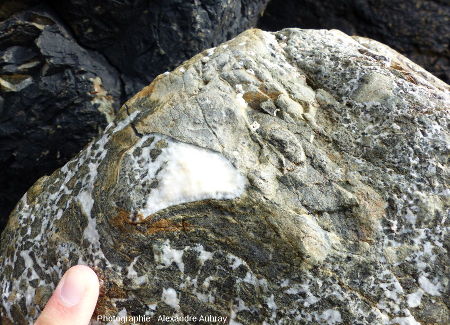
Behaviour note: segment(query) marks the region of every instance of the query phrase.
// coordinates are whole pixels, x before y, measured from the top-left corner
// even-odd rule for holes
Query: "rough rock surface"
[[[121,91],[118,73],[102,57],[79,46],[47,7],[23,11],[0,23],[0,185],[0,230],[2,229],[11,210],[26,190],[40,177],[50,173],[64,164],[77,153],[105,127],[114,114],[113,107],[118,107]]]
[[[390,46],[398,51],[446,82],[450,83],[450,6],[448,0],[398,0],[394,1],[386,0],[342,0],[338,1],[294,0],[272,0],[266,9],[263,16],[258,25],[262,29],[275,31],[289,27],[338,29],[350,35],[358,35],[372,38]]]
[[[102,293],[95,313],[101,315],[149,315],[156,322],[159,316],[226,316],[228,324],[449,324],[448,216],[449,210],[449,86],[388,47],[367,39],[350,37],[338,31],[288,29],[274,34],[251,29],[230,41],[196,55],[171,72],[161,75],[126,103],[104,134],[58,171],[39,180],[20,201],[1,237],[0,278],[2,319],[21,323],[34,318],[44,305],[63,272],[75,263],[94,265],[102,281]]]
[[[207,0],[188,2],[179,0],[161,1],[119,1],[115,0],[87,1],[77,0],[65,1],[7,0],[0,3],[0,28],[0,185],[0,232],[6,223],[7,217],[22,195],[39,177],[49,174],[64,164],[84,147],[106,124],[106,120],[114,114],[114,108],[150,82],[156,75],[174,67],[180,63],[203,50],[229,39],[246,29],[253,26],[268,0],[237,0],[229,2]],[[37,8],[32,5],[46,2]]]

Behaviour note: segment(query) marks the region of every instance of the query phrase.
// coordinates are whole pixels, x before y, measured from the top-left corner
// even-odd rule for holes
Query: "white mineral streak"
[[[328,309],[324,311],[323,310],[322,314],[318,317],[320,322],[323,323],[331,325],[338,324],[342,322],[342,320],[340,312],[337,310],[332,309]]]
[[[250,129],[254,132],[258,130],[260,126],[260,124],[258,122],[254,121],[254,122],[250,124]]]
[[[231,267],[234,270],[238,268],[241,265],[245,263],[243,260],[233,255],[229,254],[227,257]]]
[[[268,307],[273,310],[276,310],[278,308],[276,304],[274,299],[274,295],[272,294],[267,300],[266,302]]]
[[[154,245],[154,252],[155,252],[154,256],[155,260],[158,264],[163,264],[158,268],[163,268],[171,266],[173,262],[176,264],[181,272],[184,273],[184,264],[182,259],[184,251],[171,248],[169,240],[166,240],[162,246]]]
[[[203,246],[204,245],[199,244],[194,248],[199,254],[198,258],[202,266],[203,266],[205,262],[213,257],[213,253],[211,252],[206,251]]]
[[[136,257],[130,264],[127,268],[127,275],[129,278],[133,278],[137,276],[137,272],[134,269],[134,267],[138,259],[138,257]]]
[[[180,302],[176,292],[173,288],[163,288],[163,292],[162,295],[161,300],[171,307],[178,311],[180,310],[180,306],[179,304]]]
[[[21,200],[22,208],[18,216],[19,225],[27,227],[27,223],[39,214],[47,216],[40,219],[41,223],[39,231],[35,236],[31,248],[21,251],[18,258],[16,250],[12,259],[6,258],[0,268],[1,269],[7,265],[15,266],[19,257],[24,260],[25,268],[21,275],[7,284],[2,283],[2,298],[8,317],[12,319],[11,310],[11,303],[8,303],[8,299],[13,292],[16,299],[25,298],[26,305],[30,316],[40,312],[37,305],[32,302],[36,290],[29,286],[25,292],[20,289],[20,283],[24,281],[39,280],[39,286],[46,286],[55,287],[57,283],[48,283],[39,276],[34,267],[38,268],[50,278],[60,279],[66,269],[73,265],[66,265],[59,261],[57,265],[49,267],[41,257],[46,255],[47,248],[45,244],[55,233],[55,222],[59,220],[63,214],[63,210],[68,208],[72,204],[73,200],[77,200],[81,207],[83,213],[88,220],[87,226],[83,232],[83,238],[87,240],[88,250],[93,256],[84,258],[80,255],[78,264],[86,264],[95,265],[101,260],[105,261],[107,265],[110,265],[100,248],[99,237],[96,227],[95,217],[92,216],[92,208],[94,204],[92,193],[97,175],[97,168],[106,154],[105,145],[108,141],[111,134],[119,131],[131,122],[139,112],[135,112],[115,126],[111,122],[101,138],[89,145],[77,159],[70,161],[60,169],[58,177],[51,186],[56,186],[55,190],[46,192],[42,202],[47,203],[44,205],[36,204],[32,206],[27,204],[27,194]],[[78,171],[81,166],[87,166],[89,170],[86,176],[79,180],[80,189],[77,195],[73,195],[73,188],[68,189],[68,183],[78,176]],[[61,246],[57,248],[66,257],[73,251],[73,247]],[[69,198],[65,204],[58,204],[64,195]],[[30,252],[34,253],[34,261],[30,256]]]
[[[88,250],[93,254],[94,261],[80,257],[78,263],[95,265],[101,258],[109,264],[100,248],[99,237],[96,227],[95,219],[91,215],[93,204],[92,192],[97,174],[97,168],[106,153],[105,145],[108,141],[110,134],[106,133],[99,140],[90,144],[76,162],[75,168],[73,168],[74,161],[69,162],[61,168],[59,177],[53,182],[58,188],[53,192],[48,192],[44,201],[48,204],[44,206],[38,204],[33,206],[27,205],[27,195],[23,196],[21,203],[23,207],[18,217],[19,223],[25,225],[30,220],[34,220],[35,215],[42,213],[51,217],[41,219],[40,231],[35,236],[32,247],[21,252],[19,256],[25,260],[25,269],[23,273],[10,283],[2,285],[2,300],[7,301],[12,291],[16,293],[16,299],[25,298],[26,305],[35,312],[39,312],[36,305],[31,302],[36,292],[30,285],[25,292],[19,288],[22,281],[39,280],[39,286],[48,286],[55,287],[57,283],[47,283],[39,277],[34,269],[35,264],[31,258],[29,252],[33,251],[37,267],[51,278],[58,279],[64,274],[63,265],[59,263],[49,268],[41,258],[46,255],[46,246],[41,244],[46,242],[48,237],[54,235],[55,228],[54,223],[63,215],[63,208],[68,208],[74,199],[78,201],[89,222],[84,230],[83,235],[89,246]],[[67,184],[76,176],[79,169],[83,165],[87,165],[89,169],[87,176],[80,180],[81,189],[77,196],[71,196],[73,189],[68,189]],[[137,111],[116,126],[111,123],[107,128],[112,133],[117,132],[125,127],[137,115]],[[6,259],[5,264],[15,265],[17,260],[17,251],[12,260]],[[8,315],[12,320],[11,311],[11,305],[7,302],[4,306]],[[68,196],[69,200],[64,206],[58,205],[63,196]],[[66,256],[71,252],[71,248],[65,248],[61,246],[61,252]],[[94,146],[98,146],[96,150],[92,150]],[[70,267],[64,264],[64,269]],[[28,273],[31,272],[31,278]]]
[[[138,274],[134,268],[137,262],[139,257],[136,257],[130,264],[126,269],[127,269],[127,277],[132,281],[135,286],[140,286],[145,283],[148,279],[147,278],[147,274],[144,273],[143,275],[139,276],[138,275]]]
[[[440,291],[440,283],[435,284],[431,282],[428,278],[423,275],[419,277],[419,281],[418,279],[419,284],[424,291],[430,295],[435,296],[439,296],[441,295],[439,291]]]
[[[407,301],[408,307],[413,308],[414,308],[420,305],[422,297],[424,293],[423,290],[419,289],[416,292],[412,293],[407,296]]]
[[[135,170],[140,170],[142,167],[136,163],[142,158],[148,163],[145,167],[147,171],[145,179],[154,179],[158,180],[158,186],[150,192],[143,207],[139,211],[143,216],[148,216],[158,211],[174,205],[206,199],[232,199],[241,196],[245,190],[246,180],[230,162],[220,154],[189,144],[178,142],[166,137],[158,135],[146,135],[137,143],[138,148],[151,137],[155,138],[150,147],[143,148],[141,156],[135,158]],[[160,139],[166,141],[167,147],[161,149],[162,153],[154,161],[150,161],[150,151]]]
[[[128,313],[127,312],[126,308],[122,308],[117,314],[117,318],[105,324],[108,325],[119,325],[125,323],[121,320],[126,319]],[[95,323],[91,325],[97,325]]]
[[[409,316],[405,317],[397,317],[392,319],[389,323],[389,324],[402,325],[421,325],[421,323],[417,322],[413,316]]]
[[[89,250],[94,258],[93,264],[97,265],[103,261],[109,264],[100,246],[100,236],[98,232],[96,218],[91,214],[94,203],[93,192],[98,172],[97,171],[99,166],[103,161],[107,153],[106,145],[109,141],[111,135],[122,130],[125,127],[135,118],[138,112],[133,112],[130,116],[120,122],[113,129],[113,123],[110,123],[106,129],[104,135],[86,149],[86,161],[83,162],[87,164],[89,172],[85,176],[82,181],[82,186],[78,195],[76,196],[88,221],[87,225],[83,232],[83,237],[89,244]],[[78,263],[81,264],[85,264],[84,259],[80,256]]]

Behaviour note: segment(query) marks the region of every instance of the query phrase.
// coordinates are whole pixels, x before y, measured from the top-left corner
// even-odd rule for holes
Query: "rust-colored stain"
[[[13,325],[13,324],[8,318],[1,316],[0,321],[1,324],[8,325]]]
[[[165,219],[161,219],[149,225],[146,232],[148,234],[154,234],[160,232],[166,231],[167,232],[184,231],[188,231],[192,229],[191,225],[184,221],[179,222],[175,222],[170,220]]]
[[[104,284],[105,284],[105,278],[103,272],[98,266],[95,266],[91,268],[93,269],[93,270],[96,274],[99,280],[100,287],[99,290],[99,296],[104,296],[106,292]]]
[[[278,96],[282,94],[281,92],[277,91],[269,90],[264,84],[259,86],[259,90],[265,95],[272,100],[275,100]]]
[[[97,319],[97,316],[104,315],[113,315],[117,314],[118,310],[114,307],[112,303],[108,298],[104,296],[100,296],[98,299],[92,318],[93,319]]]
[[[145,233],[146,226],[144,229],[141,225],[152,220],[152,218],[148,218],[144,221],[137,220],[134,216],[135,214],[129,212],[122,208],[118,208],[117,213],[114,217],[110,218],[110,224],[124,234],[124,235],[129,234],[143,233],[143,228]],[[143,219],[143,217],[139,214]]]
[[[177,231],[188,231],[192,229],[192,225],[191,225],[185,221],[180,221],[178,222],[166,219],[161,219],[153,222],[153,218],[150,216],[146,217],[139,213],[131,213],[122,208],[118,208],[118,212],[115,217],[111,218],[111,224],[116,227],[123,232],[140,232],[149,235],[164,231],[174,232]]]
[[[134,96],[133,96],[132,100],[138,99],[139,98],[148,97],[153,92],[155,88],[157,83],[165,76],[162,75],[158,75],[151,83],[151,84],[145,87]]]
[[[408,68],[405,69],[405,67],[399,63],[395,61],[391,63],[391,68],[396,70],[400,72],[405,79],[410,82],[417,85],[418,83],[418,82],[408,70],[411,70]]]
[[[133,224],[137,224],[146,222],[150,220],[148,216],[147,217],[140,213],[141,212],[134,211],[133,213],[128,215],[128,221],[126,222]]]
[[[377,227],[376,228],[377,221],[381,219],[385,214],[385,210],[386,204],[382,198],[376,192],[372,190],[368,191],[359,190],[354,193],[358,199],[359,205],[357,206],[355,211],[359,217],[359,222],[360,240],[368,242],[373,242]]]
[[[153,82],[149,85],[145,87],[135,95],[135,98],[147,97],[148,96],[152,93],[155,87],[156,82],[156,78],[154,82]]]
[[[385,214],[385,208],[386,204],[378,194],[373,191],[371,192],[358,191],[355,193],[360,203],[360,206],[362,206],[369,216],[373,217],[375,219],[381,219]]]
[[[269,99],[269,97],[264,94],[260,92],[251,91],[249,92],[244,93],[243,98],[251,108],[255,109],[259,109],[261,104]]]
[[[99,280],[100,285],[99,296],[93,316],[94,320],[99,315],[105,315],[116,314],[117,312],[111,301],[112,298],[126,298],[127,296],[126,292],[121,288],[120,288],[113,282],[108,280],[102,269],[98,267],[93,267],[94,272],[96,273]]]
[[[128,230],[126,226],[130,221],[130,213],[127,211],[121,208],[118,208],[118,213],[114,217],[110,219],[110,223],[114,226],[118,228],[123,231],[124,231]]]
[[[250,91],[243,94],[243,98],[251,108],[255,109],[259,109],[261,104],[266,101],[269,100],[274,100],[282,93],[278,91],[271,91],[267,89],[264,85],[263,85],[259,87],[259,91]]]

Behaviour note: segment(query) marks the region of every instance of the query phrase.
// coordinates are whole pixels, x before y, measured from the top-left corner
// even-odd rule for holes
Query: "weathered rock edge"
[[[307,0],[272,0],[266,9],[257,26],[264,30],[277,31],[287,27],[295,27],[309,29],[338,29],[350,35],[357,35],[372,38],[395,49],[445,82],[450,82],[450,7],[448,1],[436,0],[397,0],[393,2],[389,0],[372,1],[368,0],[343,0],[339,1],[327,0],[323,1]]]
[[[251,29],[230,41],[193,57],[171,72],[157,77],[154,82],[127,102],[115,123],[74,159],[52,175],[39,180],[19,202],[1,239],[1,319],[23,324],[37,316],[64,270],[77,263],[93,265],[103,281],[97,314],[140,315],[213,315],[244,324],[266,323],[391,324],[448,324],[448,238],[448,211],[449,87],[384,45],[365,39],[349,37],[338,31],[288,29],[274,34]],[[149,215],[139,215],[149,194],[159,186],[157,171],[151,184],[146,169],[168,147],[161,139],[188,144],[223,156],[247,179],[246,192],[234,199],[209,199],[176,205]]]

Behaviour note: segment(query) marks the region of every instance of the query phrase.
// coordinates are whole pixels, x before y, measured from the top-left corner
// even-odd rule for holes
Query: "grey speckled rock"
[[[211,315],[225,318],[229,324],[448,324],[448,300],[448,208],[449,100],[448,86],[384,45],[366,39],[352,38],[338,31],[288,29],[274,34],[252,29],[216,48],[202,52],[173,71],[157,77],[152,84],[130,99],[101,137],[53,175],[40,179],[19,202],[1,239],[1,316],[20,324],[36,317],[64,270],[77,263],[94,265],[104,284],[96,315],[149,315],[156,322],[159,316]]]
[[[447,0],[398,0],[394,1],[386,0],[335,0],[272,0],[264,12],[263,16],[258,23],[258,27],[264,30],[272,30],[276,31],[288,27],[295,27],[311,29],[338,29],[350,35],[358,35],[372,38],[390,46],[398,51],[446,82],[450,82],[450,6]]]

